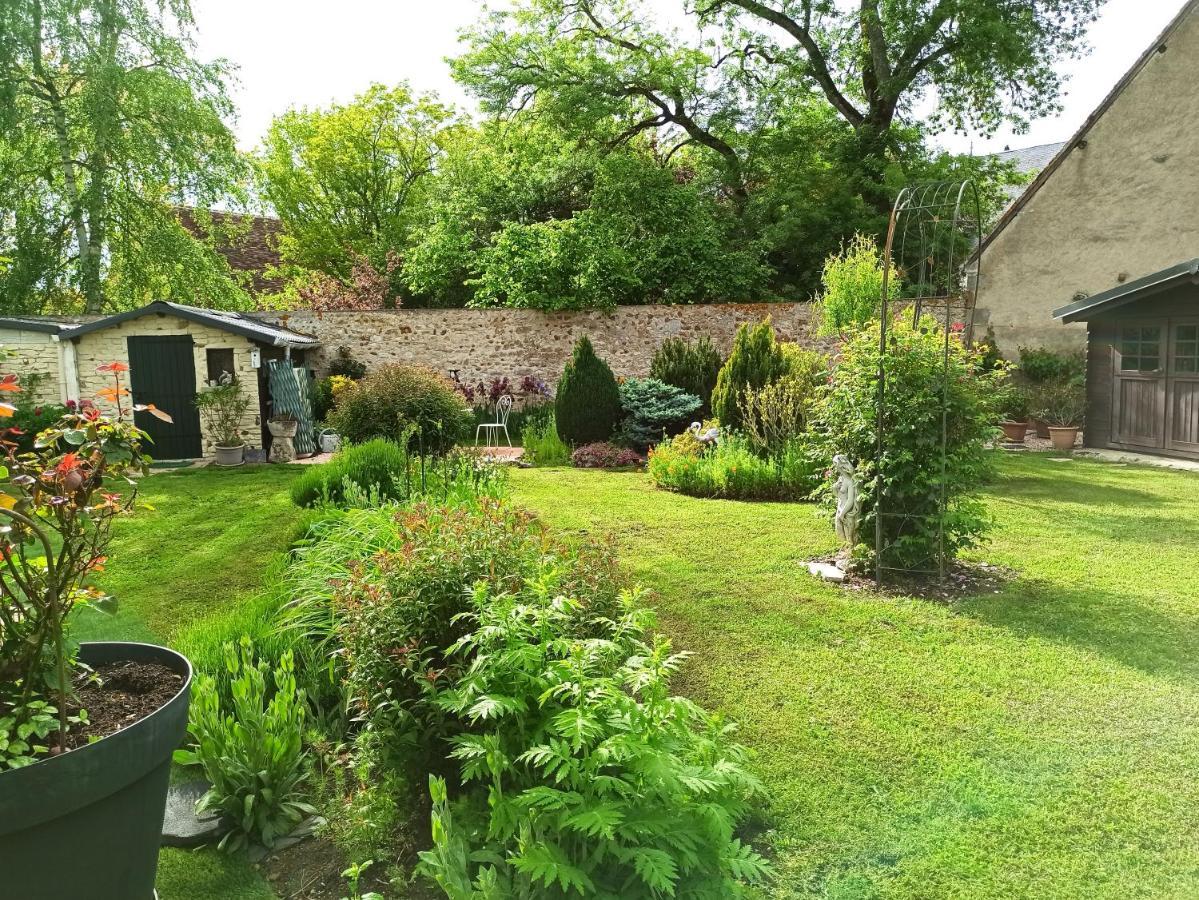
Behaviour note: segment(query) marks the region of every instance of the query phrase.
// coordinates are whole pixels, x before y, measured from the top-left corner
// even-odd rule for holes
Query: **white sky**
[[[477,18],[484,4],[478,0],[193,0],[199,54],[204,60],[222,56],[237,66],[239,79],[233,94],[241,115],[236,129],[241,145],[248,149],[256,146],[273,116],[292,106],[317,106],[349,99],[373,82],[392,84],[406,79],[417,91],[436,91],[444,100],[469,109],[469,100],[451,79],[445,57],[458,54],[457,31]],[[1062,71],[1070,77],[1061,116],[1034,122],[1027,135],[1002,133],[992,138],[946,135],[940,142],[956,151],[986,152],[1066,140],[1179,9],[1184,0],[1109,0],[1100,21],[1091,30],[1092,53],[1084,59],[1063,64]],[[656,10],[661,20],[687,27],[681,16],[681,0],[642,0]]]

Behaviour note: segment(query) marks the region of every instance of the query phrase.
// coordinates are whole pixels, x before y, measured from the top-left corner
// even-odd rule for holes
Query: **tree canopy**
[[[80,296],[84,310],[94,313],[169,297],[220,307],[245,305],[248,300],[221,257],[181,227],[175,208],[183,203],[203,208],[238,197],[244,166],[225,121],[234,113],[224,85],[229,73],[224,62],[200,63],[192,57],[190,8],[187,0],[151,3],[140,0],[28,0],[0,4],[0,92],[7,98],[0,141],[0,252],[14,260],[8,273],[0,279],[0,301],[7,310],[35,311],[70,306]]]

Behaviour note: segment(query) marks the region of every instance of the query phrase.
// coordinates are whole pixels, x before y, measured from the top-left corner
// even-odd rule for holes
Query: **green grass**
[[[858,594],[818,583],[802,570],[801,561],[834,548],[831,526],[811,506],[700,500],[655,491],[644,474],[558,469],[514,470],[515,497],[560,529],[616,536],[622,561],[632,575],[655,590],[663,628],[680,648],[695,651],[676,687],[738,722],[772,796],[765,817],[779,878],[770,893],[778,897],[1178,897],[1199,895],[1199,653],[1199,577],[1199,477],[1188,473],[1025,456],[1005,457],[987,503],[997,523],[993,543],[976,557],[1020,571],[1000,593],[953,604]],[[117,619],[87,617],[87,635],[168,640],[203,613],[237,603],[258,587],[298,514],[287,500],[290,466],[159,474],[144,482],[143,498],[157,507],[120,523],[104,585],[124,604]],[[208,852],[165,851],[160,878],[163,900],[260,900],[273,894],[249,865]]]
[[[1024,456],[1003,459],[1001,479],[987,491],[997,526],[992,545],[977,557],[1019,570],[1020,576],[999,593],[949,605],[910,599],[882,599],[819,584],[802,570],[801,561],[834,548],[831,528],[810,506],[698,500],[654,491],[643,475],[569,470],[514,472],[515,497],[561,529],[616,534],[621,560],[635,577],[657,590],[662,626],[680,648],[696,652],[677,687],[738,722],[773,798],[767,816],[779,874],[773,896],[882,897],[1174,897],[1199,895],[1199,740],[1199,600],[1195,596],[1199,535],[1199,477],[1185,473]]]
[[[208,469],[156,474],[140,481],[139,500],[154,509],[139,508],[115,527],[108,568],[99,581],[102,587],[118,599],[118,611],[115,617],[85,609],[76,617],[74,635],[81,640],[136,640],[171,644],[180,632],[199,618],[244,602],[261,584],[273,557],[286,548],[289,531],[301,513],[289,502],[288,487],[298,473],[294,466],[260,466],[226,470]],[[157,884],[161,900],[270,900],[276,896],[267,883],[245,859],[210,851],[162,850]]]

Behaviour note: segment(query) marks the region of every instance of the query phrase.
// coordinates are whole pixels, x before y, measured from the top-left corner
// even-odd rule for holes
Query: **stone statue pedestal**
[[[271,420],[267,423],[269,432],[272,436],[272,442],[268,457],[268,461],[276,463],[284,463],[293,461],[296,457],[294,438],[298,430],[299,423],[294,420]]]

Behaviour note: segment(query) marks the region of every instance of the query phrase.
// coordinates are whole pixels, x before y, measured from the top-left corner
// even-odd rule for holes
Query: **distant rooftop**
[[[1007,148],[1003,151],[993,154],[994,158],[1002,162],[1013,162],[1019,171],[1027,173],[1036,173],[1043,169],[1065,144],[1065,142],[1056,142],[1012,150]]]

